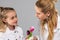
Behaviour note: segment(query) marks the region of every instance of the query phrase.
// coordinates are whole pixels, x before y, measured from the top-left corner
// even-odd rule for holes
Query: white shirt
[[[55,29],[54,30],[54,36],[53,40],[60,40],[60,16],[58,16],[57,28]],[[40,28],[40,40],[47,40],[48,36],[48,32],[47,23],[45,26],[44,35],[42,36],[41,32],[42,30]]]
[[[14,30],[10,30],[7,26],[6,32],[4,33],[0,32],[0,40],[23,40],[23,32],[21,28],[17,26],[17,28],[16,26]]]

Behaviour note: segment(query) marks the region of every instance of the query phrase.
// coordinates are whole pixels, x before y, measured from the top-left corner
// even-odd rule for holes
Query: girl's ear
[[[49,10],[46,14],[46,16],[50,16],[50,13]]]
[[[6,19],[4,18],[2,18],[2,20],[5,24],[6,23]]]

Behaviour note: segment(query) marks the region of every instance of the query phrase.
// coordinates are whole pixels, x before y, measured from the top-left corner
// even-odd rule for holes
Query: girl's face
[[[46,13],[46,14],[43,13],[41,8],[39,8],[36,6],[35,5],[36,14],[35,14],[38,19],[42,21],[42,20],[46,19],[49,14]]]
[[[18,25],[17,24],[17,20],[18,22],[17,16],[15,11],[8,11],[10,12],[6,13],[7,18],[6,18],[5,22],[12,26]]]

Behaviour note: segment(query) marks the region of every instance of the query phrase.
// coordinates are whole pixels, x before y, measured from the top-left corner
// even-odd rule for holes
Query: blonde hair
[[[1,14],[3,17],[4,18],[6,19],[7,18],[6,14],[11,11],[15,11],[13,8],[9,7],[4,7],[4,9]]]
[[[1,14],[3,10],[3,7],[0,7],[0,32],[5,32],[6,27],[5,26],[2,20],[2,18],[3,18]]]
[[[8,7],[0,7],[0,30],[1,32],[5,32],[6,29],[5,24],[8,24],[4,22],[4,21],[2,20],[7,18],[7,14],[6,16],[7,12],[12,11],[16,11],[12,8]]]
[[[48,11],[50,13],[50,17],[49,15],[48,18],[43,21],[41,21],[42,31],[43,34],[44,32],[44,25],[46,22],[48,26],[49,36],[48,34],[48,39],[46,40],[53,40],[54,34],[54,28],[58,27],[57,26],[57,12],[55,8],[55,2],[58,0],[39,0],[36,2],[36,6],[39,8],[42,8],[42,12],[44,12],[46,14]]]

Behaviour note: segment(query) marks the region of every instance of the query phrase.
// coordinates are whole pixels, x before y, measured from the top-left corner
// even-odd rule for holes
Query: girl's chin
[[[14,24],[14,26],[17,26],[17,24]]]
[[[14,25],[10,25],[13,26],[17,26],[17,24],[12,24]]]

